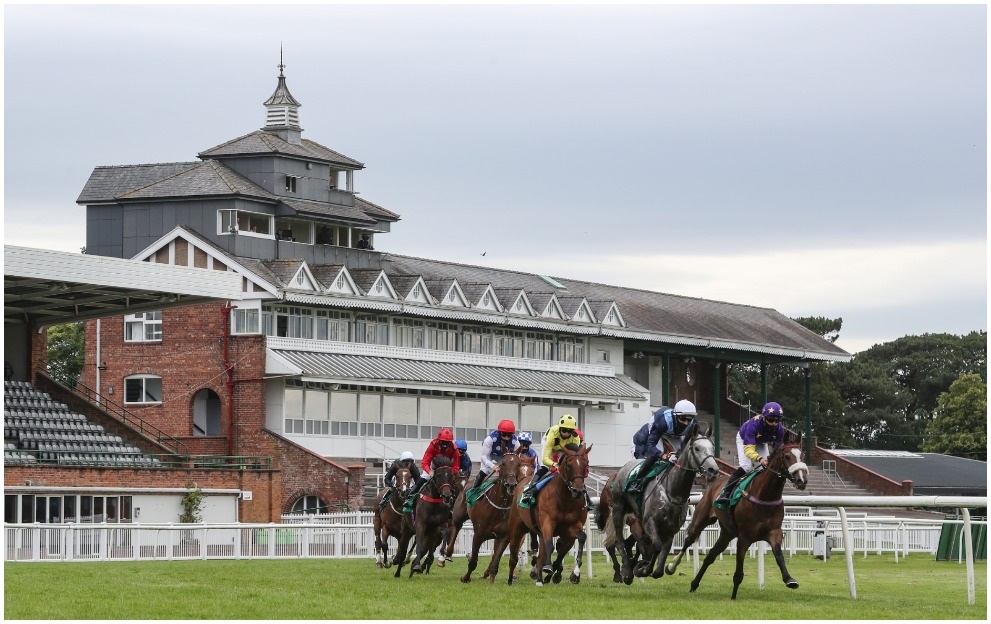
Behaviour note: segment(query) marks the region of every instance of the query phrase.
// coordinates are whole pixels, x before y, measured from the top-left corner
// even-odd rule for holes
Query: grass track
[[[371,560],[292,560],[140,562],[6,563],[4,619],[453,619],[507,619],[495,605],[520,604],[531,598],[535,608],[516,611],[527,619],[561,619],[561,610],[548,605],[568,605],[569,619],[787,619],[791,620],[896,619],[987,619],[987,567],[983,561],[975,566],[977,603],[967,605],[965,565],[934,561],[930,556],[914,555],[896,564],[891,556],[855,557],[858,600],[850,599],[842,555],[825,563],[802,554],[789,560],[789,570],[802,586],[791,591],[782,584],[772,557],[767,557],[765,590],[757,590],[756,560],[747,559],[744,581],[735,605],[730,599],[734,561],[729,557],[712,564],[697,593],[689,594],[690,575],[681,575],[625,586],[612,583],[612,574],[600,554],[594,557],[596,577],[574,586],[567,582],[539,588],[527,577],[511,587],[506,584],[506,558],[495,586],[478,580],[488,560],[483,558],[470,586],[457,581],[467,567],[464,557],[420,577],[393,579],[393,570],[377,570]],[[537,602],[541,596],[553,597],[553,603]]]

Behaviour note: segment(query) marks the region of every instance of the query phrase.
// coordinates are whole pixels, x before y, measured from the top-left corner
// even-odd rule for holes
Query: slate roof
[[[188,170],[201,164],[197,162],[176,162],[172,163],[146,164],[117,166],[101,166],[95,168],[76,201],[80,203],[91,203],[107,201],[111,201],[119,195],[141,188],[163,179]]]
[[[282,197],[280,201],[300,214],[304,214],[331,217],[341,220],[363,225],[373,225],[377,223],[376,219],[370,217],[360,208],[327,203],[310,200],[292,199]]]
[[[298,259],[276,259],[274,260],[267,260],[263,262],[269,269],[280,281],[282,285],[289,284],[292,279],[297,273],[303,261]]]
[[[551,276],[567,288],[554,291],[562,301],[572,297],[583,297],[591,301],[615,301],[626,324],[626,328],[608,328],[619,337],[671,341],[701,348],[729,349],[774,354],[775,347],[782,350],[781,356],[793,357],[795,350],[809,359],[849,360],[850,354],[773,309],[715,301]],[[405,274],[422,275],[430,287],[434,279],[449,284],[452,278],[463,284],[475,282],[490,283],[496,288],[522,288],[535,293],[531,300],[542,310],[546,298],[538,293],[548,293],[548,283],[537,274],[469,265],[391,254],[382,254],[382,264],[388,274]]]
[[[287,156],[292,156],[344,166],[349,169],[361,169],[365,166],[360,162],[328,148],[313,141],[302,139],[300,144],[290,143],[274,132],[263,130],[257,130],[201,152],[198,157],[205,159],[223,156],[244,156],[270,154],[279,154]]]
[[[196,166],[140,188],[119,195],[114,199],[152,199],[166,197],[170,198],[236,195],[273,202],[279,201],[278,197],[218,161],[205,161]]]
[[[504,394],[519,392],[539,392],[557,395],[573,395],[599,399],[623,399],[643,400],[643,393],[617,377],[589,375],[538,370],[492,367],[466,364],[380,357],[270,349],[309,376],[359,381],[384,380],[400,383],[432,383],[478,389],[497,390]]]
[[[934,453],[916,453],[873,451],[847,451],[833,450],[832,452],[866,468],[899,483],[905,480],[913,480],[913,492],[917,495],[942,495],[987,496],[987,462]]]

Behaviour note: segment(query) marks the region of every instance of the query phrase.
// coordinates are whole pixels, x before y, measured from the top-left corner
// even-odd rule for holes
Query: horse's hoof
[[[381,562],[376,562],[376,568],[379,569],[383,568],[383,563]]]
[[[445,567],[445,560],[442,558],[440,558],[436,560],[436,565],[441,568]]]
[[[632,585],[633,580],[633,576],[623,576],[623,581],[627,586]]]
[[[796,580],[792,578],[785,581],[786,586],[791,589],[795,589],[799,588],[799,584]]]
[[[384,567],[387,569],[391,567],[392,563],[389,561],[385,561],[384,563]]]
[[[530,572],[530,578],[533,579],[538,579],[538,577],[537,573],[535,569],[532,569]]]
[[[559,584],[562,580],[562,576],[561,572],[556,572],[552,575],[551,579],[554,584]]]
[[[613,582],[616,583],[622,583],[623,581],[623,577],[619,573],[615,573],[613,578]]]
[[[417,564],[413,564],[411,571],[413,573],[418,574],[422,573],[421,565]]]
[[[676,567],[674,567],[670,564],[668,564],[664,569],[668,575],[674,575],[676,571]]]
[[[461,582],[464,583],[470,583],[471,579],[469,574],[465,574],[460,577]]]
[[[574,573],[570,575],[569,580],[572,584],[579,584],[580,582],[580,575],[574,574]]]

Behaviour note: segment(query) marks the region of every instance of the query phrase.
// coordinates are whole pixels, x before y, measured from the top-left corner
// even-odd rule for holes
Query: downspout
[[[96,400],[97,405],[99,405],[101,400],[101,319],[97,318],[96,321],[96,349],[95,362],[96,370],[95,374]]]
[[[223,319],[223,344],[224,348],[223,359],[223,364],[227,377],[229,430],[228,441],[228,456],[233,456],[235,428],[234,427],[234,391],[235,387],[234,376],[234,366],[231,362],[229,356],[229,334],[230,312],[238,306],[228,304],[221,308]]]

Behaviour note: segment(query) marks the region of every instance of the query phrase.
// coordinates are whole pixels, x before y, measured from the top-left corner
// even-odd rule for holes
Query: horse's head
[[[533,475],[536,462],[536,457],[534,456],[524,455],[520,457],[520,461],[517,467],[517,480],[520,481]]]
[[[521,458],[516,453],[508,453],[503,455],[499,471],[500,474],[499,479],[506,491],[512,494],[518,484],[519,480],[519,466],[521,462]]]
[[[404,468],[399,468],[396,473],[395,486],[395,490],[403,497],[407,496],[410,490],[412,483],[411,470]]]
[[[694,422],[683,434],[681,449],[679,456],[679,462],[684,468],[700,473],[706,481],[710,481],[720,475],[719,467],[714,457],[715,450],[713,443],[709,437],[711,432],[711,426]]]
[[[456,495],[455,488],[456,474],[452,465],[448,462],[441,461],[435,464],[435,468],[431,480],[439,497],[443,499],[446,504],[453,505],[454,499]]]
[[[809,468],[802,460],[801,439],[800,435],[796,440],[791,441],[787,438],[784,444],[775,451],[769,460],[768,469],[788,478],[797,489],[804,490],[808,484]]]
[[[575,449],[572,444],[563,449],[558,461],[558,472],[564,478],[571,493],[574,498],[584,497],[585,491],[584,479],[588,476],[588,455],[593,445],[586,446],[583,444]]]

